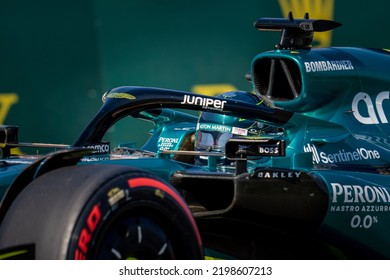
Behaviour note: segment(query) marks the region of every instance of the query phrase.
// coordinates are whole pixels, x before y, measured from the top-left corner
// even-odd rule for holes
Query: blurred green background
[[[317,47],[331,44],[337,46],[390,47],[390,42],[387,9],[390,5],[388,1],[338,0],[243,0],[239,1],[205,0],[190,1],[178,0],[34,0],[0,0],[0,123],[20,125],[20,140],[28,142],[72,143],[101,105],[101,95],[110,88],[125,85],[162,87],[211,94],[232,89],[252,90],[244,76],[249,70],[251,60],[257,53],[270,49],[278,42],[279,36],[278,32],[259,32],[252,26],[257,17],[284,17],[288,10],[293,10],[295,17],[302,17],[305,11],[309,11],[312,18],[318,17],[332,19],[344,23],[342,27],[316,38]]]

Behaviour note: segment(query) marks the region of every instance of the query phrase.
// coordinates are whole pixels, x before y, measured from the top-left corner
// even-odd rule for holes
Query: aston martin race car
[[[390,146],[388,116],[390,109],[390,57],[387,51],[379,49],[337,47],[312,49],[313,32],[325,32],[340,26],[338,22],[305,18],[296,19],[290,14],[288,18],[258,18],[253,25],[260,30],[281,30],[280,41],[273,50],[258,54],[251,63],[249,79],[254,92],[234,91],[215,96],[205,96],[189,92],[168,89],[128,86],[114,88],[104,94],[102,107],[72,145],[66,145],[19,142],[17,126],[5,125],[0,127],[2,149],[0,191],[0,259],[201,259],[208,258],[241,259],[384,259],[390,258],[390,190],[389,186]],[[40,156],[14,153],[24,149],[54,149]],[[145,126],[149,132],[145,142],[138,146],[133,140]],[[120,131],[122,139],[111,136]]]

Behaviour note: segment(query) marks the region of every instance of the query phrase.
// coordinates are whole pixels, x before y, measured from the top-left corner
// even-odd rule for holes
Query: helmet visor
[[[206,150],[223,151],[226,143],[231,137],[232,139],[232,133],[225,133],[213,131],[198,131],[196,141],[196,148],[202,150]]]

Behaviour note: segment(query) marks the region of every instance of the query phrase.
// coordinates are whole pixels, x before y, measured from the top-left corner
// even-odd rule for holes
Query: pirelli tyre
[[[195,222],[185,202],[177,191],[160,179],[147,172],[129,167],[109,165],[81,165],[61,168],[50,172],[38,178],[26,187],[13,203],[0,226],[0,249],[11,248],[7,253],[12,256],[12,248],[28,248],[28,255],[38,259],[203,259],[201,239]]]

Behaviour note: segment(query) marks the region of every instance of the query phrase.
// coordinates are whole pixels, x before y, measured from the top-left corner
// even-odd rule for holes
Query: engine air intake
[[[290,59],[280,58],[272,58],[267,57],[256,60],[253,65],[253,80],[256,91],[260,94],[272,100],[292,100],[300,96],[302,88],[302,77],[296,62]]]

